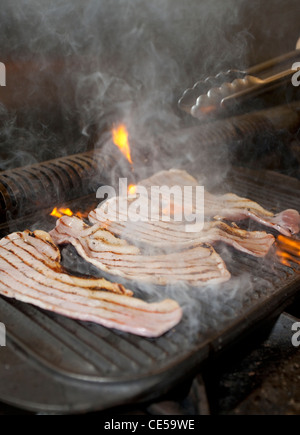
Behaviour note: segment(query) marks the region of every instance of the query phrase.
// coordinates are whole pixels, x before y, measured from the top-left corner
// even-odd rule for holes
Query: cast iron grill
[[[107,329],[98,325],[76,321],[16,301],[0,298],[1,321],[7,325],[8,347],[1,349],[4,363],[0,370],[0,400],[18,406],[37,411],[73,412],[104,409],[121,404],[153,399],[167,391],[179,382],[193,376],[199,369],[199,365],[208,359],[220,354],[241,340],[245,341],[250,334],[273,322],[296,294],[300,284],[300,268],[296,266],[294,270],[278,263],[272,254],[266,259],[256,259],[229,249],[221,252],[233,276],[229,282],[216,288],[182,290],[170,294],[168,289],[160,289],[162,296],[171,295],[184,305],[185,312],[183,320],[177,327],[158,339],[147,339]],[[235,169],[222,188],[259,200],[263,206],[275,211],[288,207],[299,208],[298,194],[300,187],[300,182],[275,173]],[[190,311],[185,296],[186,291],[194,308]],[[74,265],[82,260],[74,255]],[[20,231],[29,226],[24,220]],[[45,228],[49,227],[49,220],[45,219]],[[241,274],[247,279],[239,281]],[[192,322],[190,315],[195,316]],[[138,288],[136,294],[141,294]]]
[[[112,156],[102,156],[98,153],[90,151],[83,153],[74,155],[11,170],[3,171],[0,175],[0,223],[28,215],[36,211],[50,207],[54,204],[59,204],[64,201],[68,201],[95,192],[99,184],[99,180],[104,183],[108,181],[107,175],[114,162]]]
[[[266,109],[245,114],[204,124],[194,128],[194,141],[201,145],[209,147],[215,145],[231,145],[236,144],[248,146],[266,134],[273,140],[281,133],[294,133],[298,131],[300,123],[300,101],[286,105],[274,107],[270,109]]]

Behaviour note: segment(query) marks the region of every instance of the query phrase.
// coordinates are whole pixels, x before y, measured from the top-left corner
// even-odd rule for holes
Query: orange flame
[[[74,216],[76,216],[82,219],[87,217],[88,215],[88,213],[84,213],[78,212],[74,214],[76,215]]]
[[[60,208],[59,211],[61,213],[64,215],[71,216],[73,216],[74,213],[68,208],[64,209],[66,208]]]
[[[134,195],[136,193],[137,187],[137,186],[132,184],[128,186],[128,194],[130,195]]]
[[[56,206],[51,213],[50,215],[58,218],[62,217],[62,215],[58,210]]]
[[[128,132],[125,125],[124,124],[120,124],[120,125],[112,129],[112,136],[114,144],[115,144],[131,164],[133,163],[131,157],[131,152],[129,143],[128,138]]]
[[[75,213],[69,208],[59,208],[55,207],[50,214],[50,216],[54,216],[55,217],[60,218],[65,215],[66,216],[70,216],[70,217],[74,215],[80,218],[84,218],[87,217],[87,213],[83,213],[79,212]]]
[[[289,267],[292,267],[292,263],[300,265],[300,240],[295,239],[280,235],[277,238],[276,245],[277,249],[276,250],[276,254],[279,259],[281,263]]]

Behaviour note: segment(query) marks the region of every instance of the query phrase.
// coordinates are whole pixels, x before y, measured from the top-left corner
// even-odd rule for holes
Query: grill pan
[[[260,334],[263,328],[273,322],[295,296],[300,288],[300,267],[293,269],[277,263],[272,253],[265,259],[257,259],[221,246],[216,247],[226,262],[233,277],[229,282],[215,288],[195,289],[176,291],[168,289],[160,289],[160,294],[182,298],[184,307],[184,319],[178,326],[158,339],[148,339],[108,329],[92,323],[77,321],[39,309],[30,305],[0,297],[0,320],[7,327],[7,347],[0,347],[0,400],[9,404],[38,412],[72,413],[106,409],[115,406],[154,399],[164,394],[180,382],[190,378],[196,373],[202,363],[221,354],[236,344],[246,341],[251,333]],[[222,186],[222,191],[229,191],[251,198],[267,208],[277,211],[287,208],[300,208],[299,199],[300,181],[272,172],[235,168]],[[34,229],[34,222],[18,220],[18,230]],[[50,229],[54,222],[45,217],[43,229]],[[193,311],[188,308],[192,301]],[[189,304],[184,297],[188,294]],[[86,198],[87,208],[90,201]]]

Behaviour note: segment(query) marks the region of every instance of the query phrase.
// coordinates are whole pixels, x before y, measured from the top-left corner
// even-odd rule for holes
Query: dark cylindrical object
[[[0,175],[0,222],[4,222],[21,216],[25,216],[38,210],[86,195],[93,192],[100,184],[108,181],[109,169],[113,164],[112,159],[107,156],[105,158],[94,152],[83,153],[11,170],[3,171]]]

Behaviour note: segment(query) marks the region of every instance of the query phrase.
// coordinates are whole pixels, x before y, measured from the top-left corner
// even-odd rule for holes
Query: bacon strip
[[[89,220],[95,224],[100,224],[115,234],[127,240],[136,245],[156,247],[166,252],[176,249],[177,250],[192,247],[204,243],[213,244],[219,241],[226,243],[241,251],[254,256],[263,257],[268,253],[275,240],[273,235],[258,231],[251,232],[243,230],[235,226],[230,226],[224,222],[216,221],[206,222],[202,231],[194,233],[186,232],[184,225],[173,222],[175,221],[165,222],[161,220],[155,221],[145,221],[131,222],[124,208],[124,202],[130,203],[126,198],[112,198],[103,205],[92,211],[89,215]],[[110,211],[108,204],[117,200],[119,201],[119,206],[116,215]]]
[[[212,284],[224,282],[230,279],[230,275],[222,259],[210,245],[203,244],[181,252],[157,255],[143,255],[136,252],[137,248],[121,241],[122,246],[118,246],[119,239],[115,237],[114,243],[108,244],[104,240],[114,235],[96,225],[89,227],[79,218],[64,216],[57,221],[56,227],[50,234],[56,244],[71,243],[83,258],[100,269],[113,275],[119,276],[137,281],[161,285],[174,284],[183,281],[192,286],[200,286],[208,283]]]
[[[205,192],[204,210],[206,217],[213,217],[216,219],[224,219],[237,221],[249,218],[274,229],[286,236],[290,236],[299,233],[300,229],[300,217],[299,212],[293,209],[288,209],[276,214],[265,209],[255,202],[231,193],[223,195],[215,195]],[[185,171],[174,169],[158,172],[151,177],[138,183],[148,188],[155,185],[180,186],[197,186],[197,180]],[[193,209],[195,213],[195,205],[193,202]],[[194,198],[190,198],[191,203]]]
[[[76,319],[95,322],[104,326],[139,335],[150,337],[158,337],[176,325],[182,317],[182,311],[177,302],[169,299],[156,303],[148,303],[136,298],[128,297],[133,293],[119,284],[111,283],[105,279],[85,278],[74,277],[64,272],[59,262],[61,254],[47,233],[40,231],[33,232],[26,231],[22,233],[13,233],[0,241],[0,294]],[[114,294],[104,290],[114,291],[121,294]]]

